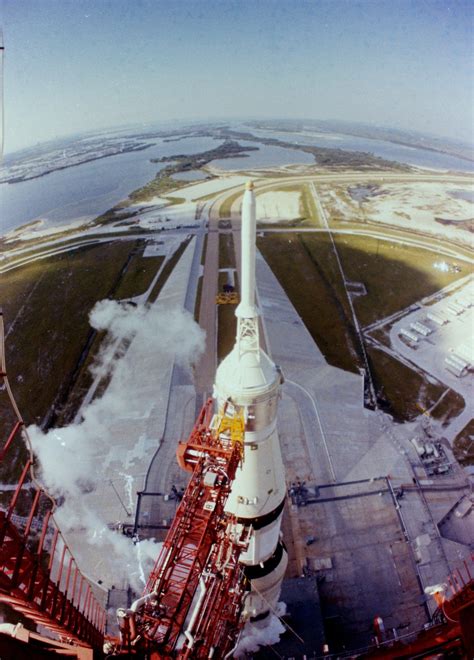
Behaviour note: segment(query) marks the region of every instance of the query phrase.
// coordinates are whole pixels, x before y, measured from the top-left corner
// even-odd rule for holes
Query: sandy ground
[[[162,228],[170,229],[183,224],[194,224],[198,207],[198,199],[211,194],[215,194],[245,183],[251,177],[245,176],[223,176],[218,178],[190,185],[169,194],[167,198],[185,198],[182,204],[170,205],[169,199],[156,196],[149,201],[132,204],[127,208],[133,212],[140,211],[136,217],[126,220],[127,225],[121,221],[100,227],[100,233],[123,231],[126,232],[131,228],[141,227],[145,229]],[[66,231],[76,230],[75,237],[97,232],[97,226],[90,226],[91,218],[88,216],[61,224],[49,225],[47,221],[41,219],[27,225],[12,230],[5,234],[6,243],[18,240],[28,241],[49,236],[53,237]]]
[[[208,181],[196,183],[185,188],[181,188],[168,196],[184,197],[188,202],[214,193],[218,193],[236,186],[242,185],[250,178],[246,176],[222,176],[222,177]]]
[[[197,223],[196,217],[197,211],[197,207],[196,203],[190,202],[185,202],[181,204],[164,206],[159,203],[156,206],[151,204],[144,205],[140,204],[140,214],[130,220],[133,222],[133,227],[140,227],[144,229],[159,229],[161,228],[170,229],[184,225],[189,226]]]
[[[182,241],[182,236],[162,235],[159,240],[148,240],[142,257],[149,257],[168,256],[173,254],[179,247]]]
[[[208,195],[215,194],[245,183],[249,177],[237,176],[225,176],[220,178],[192,184],[188,186],[167,194],[167,198],[157,196],[146,202],[134,203],[128,208],[134,211],[139,210],[139,214],[133,220],[133,226],[139,226],[145,229],[153,229],[162,227],[169,229],[182,225],[188,226],[197,223],[199,219],[199,210],[204,204],[198,200]],[[169,198],[185,199],[181,204],[170,205]]]
[[[279,222],[291,220],[300,217],[300,192],[276,192],[272,191],[258,195],[257,204],[257,221],[262,223],[273,222]]]
[[[18,240],[27,241],[54,235],[67,231],[85,229],[90,222],[90,217],[84,217],[59,225],[48,226],[48,220],[40,219],[9,231],[4,236],[7,243]]]
[[[441,218],[459,222],[474,218],[474,204],[468,200],[454,198],[450,193],[458,191],[472,192],[472,187],[452,183],[437,183],[426,182],[408,184],[386,184],[376,190],[376,194],[366,198],[360,202],[353,200],[345,186],[320,186],[321,199],[330,216],[337,219],[350,221],[356,219],[388,224],[403,228],[427,232],[440,237],[459,240],[472,245],[472,235],[465,226],[443,225],[434,219]]]
[[[156,196],[145,202],[138,202],[129,206],[129,208],[141,208],[153,206],[165,206],[169,204],[169,198],[180,198],[185,200],[185,202],[194,202],[207,195],[216,194],[243,184],[250,178],[243,176],[224,176],[219,178],[203,181],[196,183],[190,183],[190,185],[176,190],[169,193],[164,197]]]

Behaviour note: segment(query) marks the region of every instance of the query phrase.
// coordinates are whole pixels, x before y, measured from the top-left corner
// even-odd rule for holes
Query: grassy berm
[[[355,330],[349,303],[330,239],[326,234],[311,234],[283,233],[264,236],[258,239],[258,247],[277,277],[328,362],[334,366],[354,372],[362,365],[360,341]],[[394,245],[387,242],[355,237],[346,237],[336,242],[346,279],[364,283],[368,294],[354,299],[354,306],[360,325],[365,325],[401,309],[438,290],[460,275],[440,273],[432,268],[433,254],[421,249]],[[376,389],[381,400],[393,416],[400,421],[413,418],[420,414],[420,409],[428,409],[440,398],[446,388],[440,383],[427,383],[420,374],[380,351],[369,348],[368,356]],[[461,397],[450,398],[456,409],[452,415],[464,407]]]
[[[78,250],[41,260],[3,274],[0,284],[0,296],[5,320],[7,369],[16,400],[27,425],[33,423],[47,425],[51,410],[64,396],[71,384],[71,378],[82,358],[91,332],[88,314],[97,301],[110,297],[123,298],[143,292],[156,271],[160,260],[141,258],[143,241],[131,240],[85,247]]]
[[[453,447],[454,453],[460,464],[465,465],[474,465],[474,420],[471,420],[464,428],[455,439]]]

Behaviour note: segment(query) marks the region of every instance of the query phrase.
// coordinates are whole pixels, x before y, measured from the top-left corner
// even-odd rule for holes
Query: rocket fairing
[[[256,620],[263,619],[276,605],[288,560],[286,551],[280,540],[280,529],[286,493],[285,477],[276,425],[277,407],[282,379],[280,370],[259,346],[259,314],[255,304],[255,269],[256,213],[255,196],[252,183],[247,183],[242,205],[241,252],[241,301],[236,310],[237,322],[237,334],[235,346],[217,369],[214,393],[220,415],[231,405],[244,412],[245,427],[243,463],[237,472],[226,506],[226,512],[235,515],[239,523],[253,530],[248,548],[240,557],[246,577],[250,580],[250,592],[245,602],[244,615]]]
[[[242,204],[241,241],[241,259],[242,263],[241,272],[241,301],[236,310],[236,316],[239,318],[256,318],[258,315],[255,305],[255,265],[256,247],[255,243],[256,231],[256,208],[255,195],[253,192],[253,184],[249,182],[245,191]]]

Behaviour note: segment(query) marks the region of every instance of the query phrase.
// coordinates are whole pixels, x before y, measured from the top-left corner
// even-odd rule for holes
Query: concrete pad
[[[446,368],[445,359],[454,353],[463,344],[472,345],[472,333],[474,325],[474,308],[470,307],[458,315],[450,313],[448,306],[459,298],[470,298],[472,290],[472,278],[467,278],[462,286],[453,293],[432,304],[420,306],[420,308],[410,312],[395,322],[390,330],[390,338],[392,347],[401,355],[423,371],[432,375],[463,396],[467,402],[472,401],[474,393],[474,376],[473,372],[457,377]],[[426,337],[418,335],[418,342],[411,347],[399,338],[399,334],[402,328],[410,328],[410,323],[420,322],[431,329],[432,333]],[[443,325],[439,326],[428,318],[427,314],[433,314],[448,321]]]
[[[386,628],[396,628],[399,634],[418,629],[428,620],[428,609],[434,610],[434,603],[428,602],[422,588],[444,580],[452,567],[468,552],[470,548],[440,538],[436,523],[437,511],[446,511],[465,483],[456,470],[450,474],[448,489],[436,492],[433,514],[429,507],[431,492],[422,493],[413,485],[414,469],[418,463],[410,438],[420,432],[419,423],[396,424],[388,414],[363,408],[363,377],[333,367],[328,364],[263,258],[257,258],[258,299],[263,318],[264,337],[268,352],[281,367],[286,380],[279,410],[278,428],[288,483],[305,480],[310,496],[305,506],[288,505],[283,522],[283,529],[289,553],[289,575],[298,575],[309,570],[317,574],[323,619],[334,651],[361,646],[371,642],[373,618],[378,615],[384,618]],[[413,488],[402,500],[396,501],[385,478],[388,474],[395,485],[408,484]],[[323,558],[331,559],[332,569],[317,569],[314,562]],[[423,549],[422,565],[416,562],[416,547]],[[424,538],[426,543],[416,546],[416,537]],[[319,491],[318,497],[313,495],[315,485]],[[316,539],[307,545],[307,538]]]
[[[288,623],[287,631],[280,637],[280,642],[269,648],[262,647],[253,657],[257,660],[272,659],[276,657],[289,658],[314,657],[322,655],[324,640],[324,630],[320,607],[316,578],[296,578],[283,581],[281,595],[281,600],[287,605],[287,613],[284,617],[284,621]]]
[[[97,540],[93,543],[86,542],[83,529],[74,529],[65,535],[80,565],[93,581],[100,581],[109,588],[113,585],[118,589],[127,589],[132,573],[136,574],[139,558],[131,540],[121,533],[121,529],[134,528],[137,491],[143,490],[151,459],[164,439],[175,355],[161,351],[153,352],[147,344],[141,341],[139,330],[122,359],[127,368],[127,387],[129,406],[108,420],[103,420],[109,427],[114,443],[113,447],[103,445],[99,454],[102,464],[103,478],[98,488],[84,495],[80,506],[97,514],[97,520],[103,522],[109,529],[118,530],[110,536],[110,531],[97,529]],[[154,306],[166,315],[166,310],[184,306],[190,270],[194,254],[193,240],[185,251],[162,290]],[[121,564],[117,562],[116,550],[125,552],[127,556]],[[114,371],[109,387],[113,385],[116,375]],[[165,474],[169,466],[163,466]]]

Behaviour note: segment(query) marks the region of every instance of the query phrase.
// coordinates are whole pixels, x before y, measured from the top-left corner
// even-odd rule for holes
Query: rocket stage
[[[395,425],[387,415],[363,408],[363,378],[328,365],[285,293],[261,256],[257,254],[257,294],[263,322],[261,335],[266,350],[282,369],[286,379],[279,408],[278,428],[288,484],[305,481],[313,501],[305,506],[287,503],[283,525],[284,538],[289,552],[289,567],[283,593],[290,594],[301,579],[318,587],[306,604],[313,613],[313,622],[319,619],[333,648],[363,646],[371,641],[373,618],[378,615],[385,618],[386,624],[401,634],[417,629],[428,620],[426,599],[419,586],[441,582],[448,570],[446,558],[454,563],[459,560],[458,551],[468,552],[468,548],[439,537],[428,510],[419,494],[411,491],[400,504],[404,522],[399,519],[395,502],[384,477],[389,474],[392,487],[411,482],[413,473],[407,457],[412,447],[409,441],[416,429],[413,424]],[[437,494],[437,513],[441,519],[463,492],[463,475],[455,471],[449,483],[459,485],[460,489]],[[290,623],[307,641],[306,652],[311,651],[320,638],[313,630],[314,624],[306,627],[298,613]],[[175,501],[152,498],[156,523],[170,518],[175,507]],[[168,490],[174,482],[179,489],[186,477],[173,470],[172,483],[163,461],[157,469]],[[301,653],[301,644],[290,635],[285,635],[280,652]],[[411,549],[428,530],[425,559],[418,561]],[[180,391],[171,389],[170,406],[181,397]],[[289,611],[301,608],[288,601]],[[319,490],[319,497],[315,496],[314,487],[328,486]],[[406,541],[403,525],[407,528],[410,545]],[[140,524],[150,521],[140,516]],[[233,232],[237,252],[239,245]],[[170,468],[174,459],[170,452]]]
[[[415,424],[394,424],[388,415],[363,408],[363,377],[329,366],[264,259],[257,253],[257,300],[261,313],[261,343],[274,362],[281,366],[285,379],[279,408],[278,427],[288,490],[294,482],[306,482],[308,502],[287,500],[283,523],[284,538],[289,554],[289,566],[283,592],[290,609],[300,611],[302,602],[294,594],[308,593],[307,606],[321,625],[313,630],[295,616],[290,624],[306,639],[306,647],[285,634],[280,653],[320,652],[320,632],[323,626],[334,650],[338,644],[352,649],[370,642],[373,635],[372,622],[376,615],[384,617],[387,625],[401,634],[414,630],[428,620],[423,587],[443,581],[450,567],[470,552],[468,546],[440,537],[436,523],[443,518],[465,491],[465,477],[454,468],[445,482],[453,489],[432,493],[413,489],[397,504],[389,490],[412,482],[415,457],[410,439],[418,430]],[[126,522],[143,538],[162,538],[176,507],[176,498],[170,496],[174,485],[179,494],[188,477],[176,465],[175,450],[177,440],[187,437],[210,386],[205,376],[215,366],[215,353],[208,353],[202,374],[196,373],[197,391],[189,374],[175,366],[172,354],[157,367],[160,378],[154,381],[148,368],[140,385],[143,409],[155,410],[154,447],[137,459],[134,491],[141,490],[140,508],[123,521],[120,503],[111,489],[95,500],[97,508],[111,506],[110,523]],[[156,304],[174,297],[182,306],[196,275],[195,263],[201,261],[195,238],[184,253]],[[217,282],[219,221],[211,212],[203,285],[211,298]],[[107,559],[98,545],[76,555],[94,580],[110,575],[109,583],[120,587],[126,576],[111,575],[107,568]],[[201,321],[215,341],[216,310],[213,304]],[[234,246],[239,264],[239,222],[233,221]],[[134,449],[136,438],[122,436],[124,452]],[[149,430],[154,422],[145,416],[141,422]],[[159,400],[162,417],[157,421],[155,402]]]

